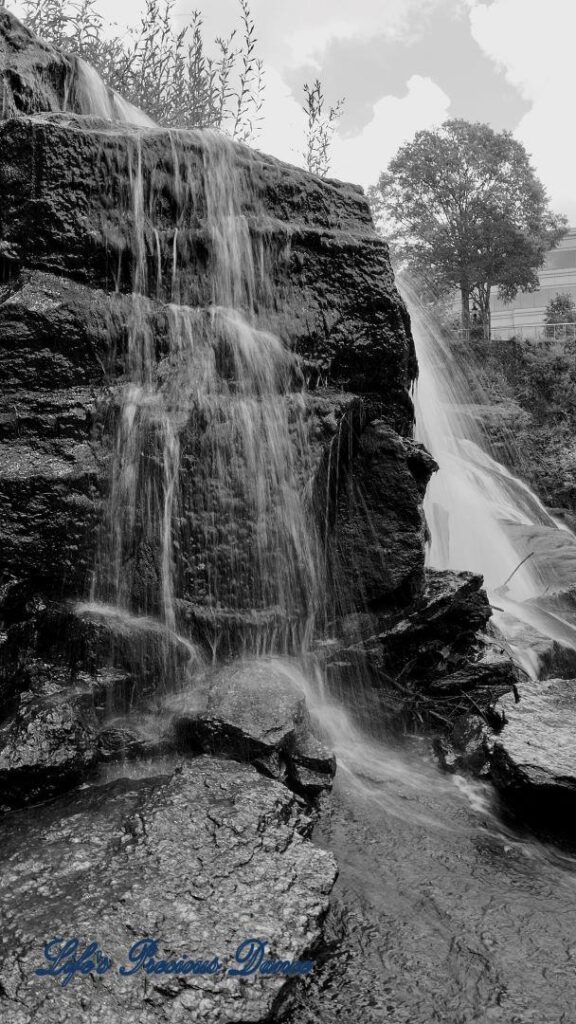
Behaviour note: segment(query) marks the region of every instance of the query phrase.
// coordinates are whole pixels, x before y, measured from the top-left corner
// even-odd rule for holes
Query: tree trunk
[[[491,288],[490,284],[487,283],[484,294],[484,301],[482,314],[483,324],[484,338],[486,341],[490,341],[491,333],[491,319],[490,300]]]
[[[466,339],[469,340],[470,324],[470,290],[468,282],[463,280],[460,284],[461,298],[461,327]]]

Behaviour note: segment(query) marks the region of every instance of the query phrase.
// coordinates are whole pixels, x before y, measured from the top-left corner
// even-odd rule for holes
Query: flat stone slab
[[[4,922],[0,937],[0,1018],[4,1024],[85,1020],[93,1024],[154,1024],[161,1021],[193,1021],[220,1024],[268,1021],[272,1005],[295,980],[256,974],[242,980],[225,974],[241,941],[254,936],[269,943],[267,955],[287,960],[313,960],[336,871],[334,857],[307,841],[312,822],[302,801],[285,787],[236,762],[200,757],[177,768],[172,775],[121,780],[98,787],[81,789],[47,805],[9,814],[0,820],[0,897]],[[45,965],[43,945],[55,936],[79,938],[83,948],[93,940],[114,963],[107,973],[85,977],[78,975],[64,988],[62,978],[35,976],[35,969]],[[219,959],[223,969],[214,975],[118,974],[130,947],[144,936],[158,939],[157,959]]]
[[[513,694],[503,696],[496,709],[504,712],[507,722],[494,745],[493,758],[493,772],[495,779],[502,788],[558,789],[572,794],[576,800],[576,680],[553,679],[545,681],[527,682],[520,686],[520,701],[516,703]]]

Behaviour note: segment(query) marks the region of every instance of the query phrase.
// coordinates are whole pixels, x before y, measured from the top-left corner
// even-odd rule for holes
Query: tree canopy
[[[462,296],[462,325],[469,328],[471,300],[479,310],[483,323],[489,325],[490,294],[496,286],[502,299],[510,301],[519,291],[534,291],[538,286],[537,269],[542,265],[546,251],[556,245],[566,231],[566,219],[551,212],[546,191],[534,172],[525,148],[508,131],[496,132],[487,125],[451,119],[435,130],[419,131],[412,142],[402,146],[369,194],[376,217],[384,226],[396,257],[426,292],[438,296],[458,287]]]

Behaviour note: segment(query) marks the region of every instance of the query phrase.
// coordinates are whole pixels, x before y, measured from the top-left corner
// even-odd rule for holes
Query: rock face
[[[38,810],[13,813],[0,824],[1,895],[4,925],[0,942],[0,1014],[5,1024],[25,1024],[41,1015],[46,1024],[62,1020],[62,1015],[96,1024],[150,1024],[167,1019],[194,1019],[211,1024],[268,1021],[272,1006],[279,1007],[289,994],[290,979],[257,974],[244,980],[226,976],[240,942],[256,936],[268,943],[267,956],[288,960],[313,960],[336,871],[333,857],[305,840],[312,824],[299,800],[281,785],[258,774],[252,767],[201,757],[166,776],[119,781],[77,793]],[[60,977],[36,977],[35,969],[44,965],[43,944],[55,936],[78,937],[84,946],[95,940],[113,963],[109,973],[93,978],[78,976],[65,988]],[[117,972],[135,941],[154,936],[160,942],[156,959],[220,959],[218,973],[174,976],[139,973],[125,978]]]
[[[75,62],[51,46],[38,39],[8,11],[3,6],[0,10],[0,66],[3,82],[3,95],[2,114],[4,118],[24,113],[51,110],[56,111],[64,109],[66,97],[73,79]]]
[[[406,606],[421,596],[424,586],[424,565],[421,557],[425,541],[425,528],[419,505],[429,478],[436,465],[421,447],[402,437],[383,422],[375,422],[366,426],[346,467],[347,471],[335,490],[334,540],[336,573],[343,596],[344,608],[378,608],[387,604],[387,596],[391,595],[399,607]],[[368,534],[367,523],[372,527]]]
[[[573,817],[576,804],[576,680],[555,680],[524,682],[519,689],[520,699],[517,703],[512,695],[503,697],[498,706],[507,722],[495,741],[492,756],[492,776],[511,804],[528,816],[544,822],[555,820],[559,829],[573,832]]]
[[[143,238],[149,278],[156,261],[177,261],[179,297],[194,306],[205,306],[211,298],[201,200],[189,210],[190,228],[174,231],[174,153],[167,133],[144,132],[136,139],[111,127],[62,114],[10,119],[1,126],[0,190],[3,196],[0,230],[4,282],[0,304],[0,342],[3,394],[0,416],[0,506],[2,513],[2,586],[7,609],[36,592],[82,597],[93,560],[101,499],[108,472],[107,417],[114,415],[107,390],[124,379],[127,338],[134,316],[130,287],[136,228],[130,207],[129,184],[135,158],[141,159],[143,176],[156,182],[158,202],[154,230],[146,225]],[[259,211],[244,210],[256,248],[265,242],[270,282],[257,297],[261,326],[275,331],[301,358],[311,383],[328,381],[363,405],[350,419],[335,392],[317,393],[325,408],[330,405],[327,442],[317,464],[319,475],[332,454],[350,444],[357,453],[356,479],[367,481],[376,467],[368,513],[345,506],[356,485],[339,478],[338,494],[331,496],[341,522],[339,553],[352,578],[358,554],[357,528],[371,532],[365,548],[375,548],[386,573],[353,587],[371,600],[406,603],[422,586],[423,552],[417,458],[399,437],[411,428],[411,410],[407,389],[416,369],[406,311],[394,287],[386,245],[374,232],[365,198],[354,187],[325,182],[238,145],[234,150],[239,175],[249,179],[258,197]],[[172,278],[168,265],[149,303],[147,315],[161,347]],[[201,134],[184,133],[179,141],[189,173],[201,179],[204,143]],[[381,485],[388,497],[371,524]],[[194,441],[183,431],[182,465],[187,466],[186,445]],[[187,589],[198,565],[182,570]],[[201,580],[197,594],[179,596],[203,603]],[[387,426],[370,426],[378,418]]]
[[[14,687],[6,696],[0,733],[0,804],[14,808],[51,797],[94,777],[102,764],[181,753],[197,755],[203,752],[250,763],[311,801],[330,788],[336,768],[334,757],[315,737],[306,698],[310,689],[296,663],[274,659],[232,662],[217,669],[206,669],[197,659],[192,645],[159,631],[157,623],[138,622],[138,631],[116,622],[110,648],[109,621],[100,624],[94,615],[64,615],[60,609],[47,609],[34,620],[37,630],[27,651],[25,629],[11,629],[10,643],[20,642],[19,658],[8,671]],[[104,669],[73,669],[74,662],[84,666],[105,661],[108,655],[116,667]],[[63,622],[71,637],[67,646],[62,640]],[[179,693],[163,693],[177,685]]]

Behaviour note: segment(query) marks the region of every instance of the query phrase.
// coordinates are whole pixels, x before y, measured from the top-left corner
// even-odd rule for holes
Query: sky
[[[288,161],[299,164],[304,143],[303,84],[320,77],[328,103],[344,98],[344,111],[333,146],[330,175],[367,186],[374,183],[400,145],[410,140],[419,129],[432,128],[451,116],[483,121],[500,130],[506,128],[524,143],[557,211],[567,214],[572,224],[576,224],[576,136],[572,114],[576,88],[576,0],[334,0],[251,0],[260,56],[266,69],[266,99],[264,127],[255,145]],[[238,23],[238,0],[176,0],[176,24],[182,28],[193,6],[203,11],[206,39],[228,34]],[[142,0],[123,0],[121,19],[124,23],[137,22]],[[120,21],[118,0],[99,0],[99,6],[111,21]]]

